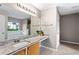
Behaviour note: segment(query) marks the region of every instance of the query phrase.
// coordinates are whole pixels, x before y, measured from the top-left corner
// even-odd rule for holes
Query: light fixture
[[[17,7],[19,7],[19,8],[24,10],[26,12],[34,16],[36,16],[36,10],[34,10],[28,7],[26,7],[23,5],[19,3],[17,3]]]

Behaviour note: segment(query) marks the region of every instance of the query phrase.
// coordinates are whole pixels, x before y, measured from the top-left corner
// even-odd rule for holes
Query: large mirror
[[[29,11],[30,12],[26,12],[27,10],[24,9],[24,6],[23,8],[17,5],[19,4],[15,3],[2,3],[0,6],[0,16],[1,14],[0,19],[1,19],[0,22],[3,22],[1,23],[0,24],[0,31],[1,29],[0,35],[0,39],[3,40],[4,39],[5,40],[6,39],[7,40],[20,38],[25,37],[33,36],[38,35],[37,30],[40,30],[40,19],[39,15],[36,14],[36,11],[33,6],[32,6],[31,10],[30,7],[28,11]],[[31,6],[31,4],[24,4],[27,5]],[[32,14],[33,12],[35,14]],[[32,13],[30,13],[31,11]],[[2,16],[2,20],[1,18]]]
[[[2,21],[0,21],[1,22],[3,23],[0,23],[0,30],[1,28],[0,36],[0,40],[4,40],[2,39],[6,40],[5,39],[7,40],[20,38],[34,36],[38,35],[37,31],[40,31],[40,18],[39,13],[36,13],[40,11],[34,8],[34,7],[29,4],[24,4],[29,6],[30,7],[26,10],[25,8],[27,7],[23,7],[22,9],[22,6],[24,6],[16,3],[2,3],[0,6],[0,16],[1,14],[0,19],[2,16],[2,20],[1,18]]]

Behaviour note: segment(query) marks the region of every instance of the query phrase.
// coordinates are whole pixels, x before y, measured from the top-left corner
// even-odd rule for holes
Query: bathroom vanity
[[[49,37],[47,36],[36,36],[34,37],[28,38],[20,41],[20,42],[15,43],[13,42],[8,42],[10,43],[3,45],[5,46],[0,46],[0,55],[39,55],[40,53],[40,45],[41,41],[45,40]]]
[[[40,47],[39,42],[35,42],[35,43],[27,47],[24,48],[26,49],[23,49],[15,53],[15,55],[39,55],[40,53]]]

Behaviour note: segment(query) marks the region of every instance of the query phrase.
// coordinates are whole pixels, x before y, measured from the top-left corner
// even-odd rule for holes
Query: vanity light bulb
[[[24,10],[28,13],[33,14],[31,15],[35,15],[36,14],[35,10],[32,10],[27,7],[24,6],[24,5],[17,3],[17,7],[19,7]]]

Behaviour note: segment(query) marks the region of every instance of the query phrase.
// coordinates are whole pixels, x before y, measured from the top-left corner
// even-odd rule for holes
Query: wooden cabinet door
[[[26,49],[24,49],[16,53],[16,55],[26,55]]]
[[[40,53],[40,51],[39,42],[36,43],[32,45],[27,48],[27,55],[39,55]]]

